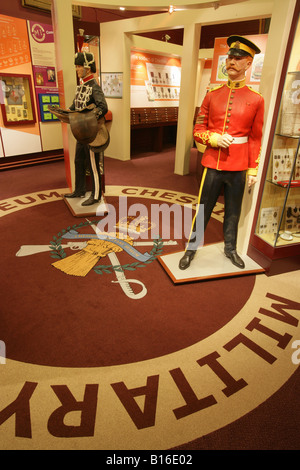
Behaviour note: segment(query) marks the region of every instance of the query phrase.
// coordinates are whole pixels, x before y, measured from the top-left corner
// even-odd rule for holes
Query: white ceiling
[[[173,5],[174,9],[182,10],[207,8],[211,7],[216,9],[222,6],[245,2],[248,0],[218,0],[214,1],[200,0],[187,0],[187,3],[184,3],[183,0],[115,0],[74,0],[71,2],[75,5],[79,5],[87,7],[113,9],[119,9],[120,7],[124,7],[129,10],[163,11],[168,11],[170,5]]]

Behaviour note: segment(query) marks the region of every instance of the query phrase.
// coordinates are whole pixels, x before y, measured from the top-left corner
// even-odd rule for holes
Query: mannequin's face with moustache
[[[253,60],[251,56],[240,57],[238,56],[233,55],[229,55],[226,59],[226,69],[229,77],[232,81],[236,81],[244,79],[247,71],[251,65]]]

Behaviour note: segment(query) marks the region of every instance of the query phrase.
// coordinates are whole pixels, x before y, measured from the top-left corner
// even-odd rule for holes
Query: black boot
[[[65,198],[77,198],[81,197],[81,198],[85,197],[85,191],[79,191],[75,190],[74,192],[70,193],[64,195]]]
[[[100,201],[100,199],[95,199],[93,194],[91,194],[89,198],[80,205],[85,206],[89,206],[94,204]]]
[[[225,250],[224,252],[226,257],[230,259],[232,263],[233,264],[241,269],[244,269],[245,265],[244,262],[237,253],[236,250],[228,251]]]
[[[183,270],[187,269],[189,267],[191,262],[195,255],[196,251],[194,250],[187,250],[182,258],[180,259],[179,266],[180,269]]]

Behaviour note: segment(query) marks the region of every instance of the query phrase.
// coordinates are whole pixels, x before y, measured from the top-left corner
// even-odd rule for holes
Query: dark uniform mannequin
[[[90,105],[95,103],[98,119],[106,114],[108,110],[106,101],[102,90],[92,74],[96,72],[95,60],[92,53],[80,52],[75,55],[75,62],[77,74],[80,79],[80,85],[77,86],[75,97],[72,104],[69,109],[72,111],[80,111]],[[76,145],[75,162],[75,189],[73,193],[64,195],[68,198],[84,197],[86,192],[86,169],[88,166],[92,180],[92,192],[90,197],[81,204],[84,206],[91,205],[101,200],[101,179],[99,163],[99,152],[95,152],[91,151],[88,145],[77,141]]]
[[[255,184],[261,148],[261,143],[264,112],[264,101],[262,95],[245,85],[246,70],[251,66],[254,55],[260,51],[257,46],[242,36],[230,36],[227,41],[229,48],[226,64],[229,79],[227,83],[217,87],[208,92],[204,99],[197,118],[193,133],[196,142],[207,145],[202,160],[202,164],[204,168],[200,189],[198,203],[204,205],[204,231],[209,220],[214,207],[223,187],[224,193],[225,210],[223,231],[225,244],[224,253],[234,264],[243,270],[245,264],[236,251],[238,225],[246,179],[248,175],[248,186]],[[201,223],[197,222],[198,212],[194,218],[191,235],[184,255],[179,262],[179,268],[184,269],[188,268],[200,243],[198,231]]]

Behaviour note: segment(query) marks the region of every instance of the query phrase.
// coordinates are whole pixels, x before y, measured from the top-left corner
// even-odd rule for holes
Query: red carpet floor
[[[86,238],[94,233],[93,225],[84,218],[73,217],[60,195],[67,190],[63,162],[0,172],[1,278],[0,342],[6,353],[6,363],[0,363],[2,395],[0,399],[0,449],[102,449],[136,450],[147,449],[200,450],[299,449],[298,425],[300,416],[299,397],[300,376],[297,364],[292,361],[295,341],[300,340],[299,317],[300,313],[299,270],[271,276],[261,274],[174,285],[156,258],[161,251],[165,254],[184,249],[184,240],[177,237],[178,226],[171,221],[170,238],[155,242],[150,232],[151,216],[145,224],[145,244],[135,246],[143,256],[151,251],[155,258],[146,263],[121,250],[109,257],[101,244],[98,258],[85,276],[75,276],[60,269],[70,270],[70,259],[88,265],[85,249],[72,251],[63,235],[73,229]],[[160,154],[145,154],[126,162],[105,158],[106,200],[116,209],[118,222],[119,195],[126,196],[129,206],[143,207],[149,216],[153,204],[179,205],[183,202],[194,201],[198,191],[196,151],[191,151],[190,175],[184,177],[174,175],[174,150],[170,149]],[[209,223],[204,243],[222,242],[222,225],[218,210]],[[18,256],[20,246],[36,250],[25,256]],[[167,245],[168,239],[177,241],[177,245]],[[120,268],[125,280],[120,281]],[[104,219],[96,216],[95,223]]]

